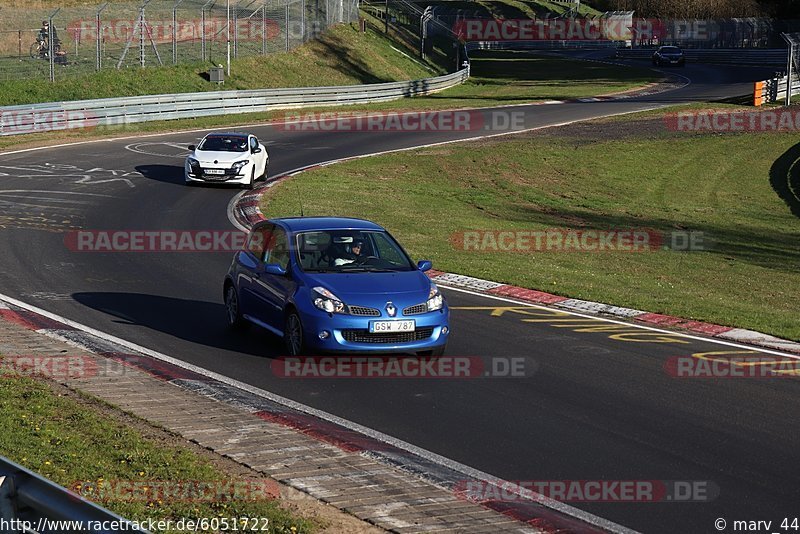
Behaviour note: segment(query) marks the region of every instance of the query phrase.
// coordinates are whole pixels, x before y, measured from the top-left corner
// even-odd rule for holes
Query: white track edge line
[[[520,496],[533,495],[533,499],[526,499],[585,522],[617,534],[635,534],[635,531],[584,511],[546,497],[494,476],[370,428],[262,389],[169,356],[87,326],[0,293],[0,300],[31,312],[36,313],[107,341],[201,375],[276,403],[305,413],[383,442],[457,472],[490,484],[501,485],[505,490]]]

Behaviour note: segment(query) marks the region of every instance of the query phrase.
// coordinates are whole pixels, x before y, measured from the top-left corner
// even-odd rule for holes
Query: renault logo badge
[[[385,309],[390,317],[395,317],[397,310],[398,309],[394,306],[392,302],[387,302]]]

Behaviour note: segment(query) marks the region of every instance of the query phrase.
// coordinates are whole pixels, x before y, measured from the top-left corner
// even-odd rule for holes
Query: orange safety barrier
[[[754,83],[754,106],[759,106],[763,105],[764,101],[764,81],[758,81]]]

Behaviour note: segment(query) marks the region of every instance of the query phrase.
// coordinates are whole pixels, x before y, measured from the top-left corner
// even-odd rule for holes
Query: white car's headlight
[[[187,163],[191,166],[199,165],[199,161],[193,157],[188,157],[187,159]]]
[[[429,293],[428,299],[426,304],[428,311],[436,311],[442,309],[444,304],[444,298],[435,284],[431,282],[431,287]]]
[[[313,288],[314,296],[313,304],[319,309],[328,313],[345,313],[346,307],[344,303],[335,295],[331,292],[323,287],[318,286]]]
[[[234,172],[238,173],[241,169],[249,163],[249,160],[244,160],[240,161],[234,162],[231,168]]]

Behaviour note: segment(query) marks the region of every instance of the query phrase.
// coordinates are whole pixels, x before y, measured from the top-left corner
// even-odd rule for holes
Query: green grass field
[[[555,98],[574,98],[622,91],[657,81],[661,78],[657,73],[646,68],[617,67],[596,63],[509,53],[483,53],[476,56],[472,63],[472,77],[467,83],[426,97],[407,98],[390,102],[341,108],[347,110],[426,110],[489,106],[530,102]],[[284,111],[166,121],[161,121],[58,133],[57,137],[48,133],[0,137],[0,149],[29,146],[49,142],[86,139],[148,132],[206,128],[259,123],[284,116]],[[344,35],[343,40],[347,41],[350,32],[375,44],[371,51],[354,51],[352,53],[371,58],[369,68],[381,72],[375,63],[385,63],[381,76],[415,74],[422,76],[432,76],[423,67],[388,47],[387,41],[377,34],[359,34],[345,25],[339,28],[337,35]],[[148,87],[158,86],[161,92],[175,92],[174,81],[164,74],[162,81]],[[123,78],[119,81],[120,87],[129,87],[131,91],[145,82],[135,77]],[[303,61],[289,57],[300,51],[296,50],[279,61],[292,62],[296,67],[315,61],[313,53]],[[401,71],[395,55],[412,62],[414,66]],[[302,74],[292,74],[287,66],[283,81],[297,81]],[[88,93],[91,87],[88,80],[85,85],[75,90]],[[19,91],[38,91],[30,85],[18,87]],[[110,81],[106,86],[109,93],[119,89]],[[62,94],[49,96],[65,96],[66,89],[61,88]],[[324,61],[335,61],[331,56]],[[97,89],[101,96],[104,89]],[[303,112],[315,111],[305,108]],[[191,79],[197,76],[186,74]]]
[[[45,382],[0,370],[0,454],[92,500],[97,500],[88,488],[99,487],[96,494],[115,497],[108,501],[100,499],[99,504],[131,520],[200,518],[231,517],[269,517],[270,532],[290,534],[315,531],[316,524],[295,517],[280,507],[276,499],[229,500],[183,499],[145,500],[102,489],[103,483],[179,481],[207,483],[232,481],[231,474],[223,472],[209,461],[186,447],[160,442],[129,425],[124,424],[88,404],[54,392]],[[139,485],[131,495],[143,495],[145,486]],[[248,479],[255,484],[264,479]],[[246,479],[235,479],[243,484]]]
[[[208,63],[195,63],[161,67],[111,69],[87,73],[83,76],[62,78],[53,84],[45,80],[38,83],[31,83],[30,79],[4,81],[0,99],[0,105],[5,105],[124,96],[244,89],[315,86],[324,85],[350,85],[416,79],[436,75],[431,69],[392,48],[392,43],[375,31],[359,32],[351,26],[342,24],[334,27],[317,39],[291,51],[239,59],[232,61],[232,74],[221,88],[202,77],[212,65]]]
[[[609,120],[495,140],[427,148],[348,162],[304,173],[269,190],[260,209],[268,216],[295,215],[298,197],[303,197],[306,215],[343,215],[370,218],[386,226],[404,243],[415,258],[432,259],[437,269],[490,279],[568,296],[752,329],[800,341],[800,302],[796,299],[800,281],[800,179],[795,164],[800,158],[796,137],[780,134],[703,135],[668,132],[660,120],[644,119],[640,123]],[[594,229],[651,228],[662,232],[699,230],[714,247],[707,251],[630,253],[486,252],[466,251],[453,246],[450,237],[466,230],[539,230],[552,227]]]

